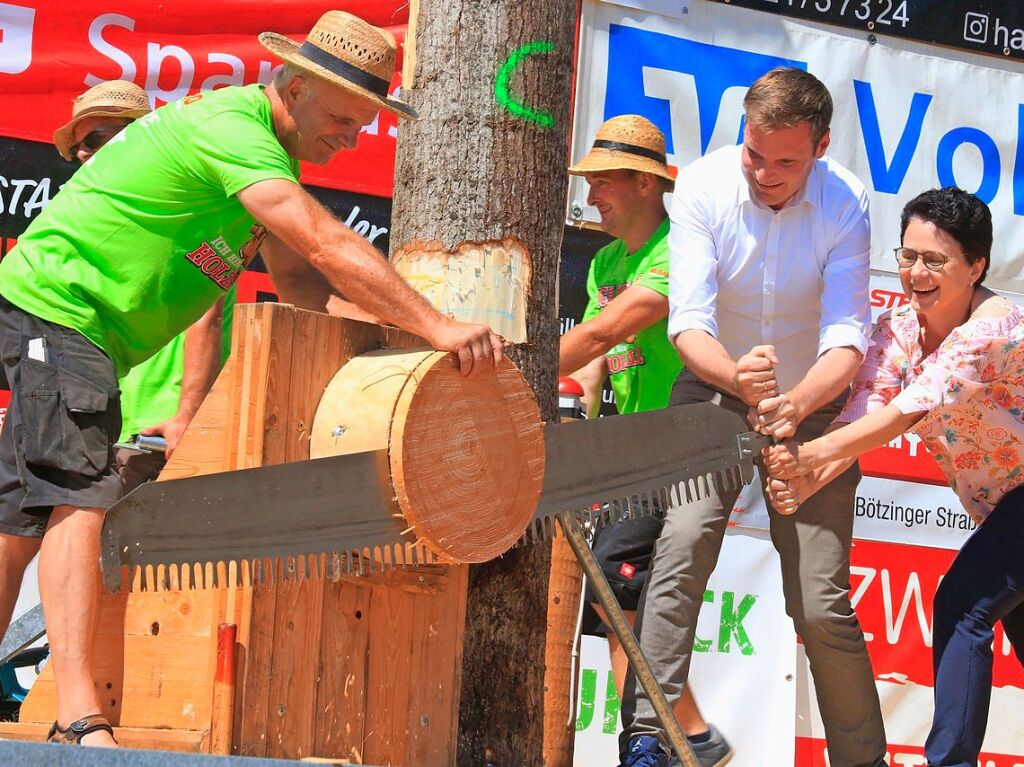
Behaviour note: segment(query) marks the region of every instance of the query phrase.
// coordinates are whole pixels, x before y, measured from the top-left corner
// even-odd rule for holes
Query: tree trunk
[[[534,389],[545,421],[557,418],[557,272],[565,212],[573,50],[577,5],[575,0],[421,0],[412,2],[416,49],[406,68],[405,97],[421,112],[419,122],[403,121],[399,131],[391,235],[392,256],[398,264],[412,252],[400,270],[415,286],[427,285],[431,276],[463,289],[456,316],[479,321],[506,314],[512,327],[522,322],[526,334],[507,351]],[[544,679],[550,545],[546,542],[512,551],[498,560],[470,569],[463,663],[457,764],[502,767],[544,764]],[[472,282],[489,269],[493,280],[486,287]],[[521,294],[521,308],[503,290]],[[521,335],[513,329],[504,331],[510,339]],[[474,269],[458,269],[460,259]],[[489,243],[483,254],[478,243]],[[434,257],[429,266],[424,252]]]

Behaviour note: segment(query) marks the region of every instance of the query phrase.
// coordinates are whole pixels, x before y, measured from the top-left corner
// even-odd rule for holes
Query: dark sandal
[[[82,738],[94,732],[105,730],[113,736],[114,732],[112,727],[105,717],[99,714],[92,714],[72,722],[67,728],[61,729],[55,720],[47,736],[47,742],[71,745],[81,744]]]

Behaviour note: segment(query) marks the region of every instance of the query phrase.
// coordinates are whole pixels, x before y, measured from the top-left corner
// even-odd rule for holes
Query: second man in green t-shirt
[[[667,407],[671,390],[682,364],[667,335],[668,297],[668,219],[663,195],[672,190],[674,182],[666,164],[665,141],[662,132],[643,116],[625,115],[610,119],[600,127],[591,152],[568,172],[585,177],[590,187],[588,202],[600,213],[602,230],[617,239],[597,252],[591,264],[587,284],[589,300],[582,322],[561,338],[559,375],[570,375],[582,385],[588,416],[597,417],[601,407],[601,392],[606,378],[610,378],[618,413],[625,414]],[[633,620],[663,519],[654,515],[627,521],[598,530],[594,543],[594,553],[628,619]],[[675,713],[702,767],[719,767],[731,759],[731,749],[719,731],[703,719],[688,686],[675,706]],[[627,665],[625,655],[613,636],[609,637],[615,683],[621,696]],[[586,598],[604,618],[592,594]]]

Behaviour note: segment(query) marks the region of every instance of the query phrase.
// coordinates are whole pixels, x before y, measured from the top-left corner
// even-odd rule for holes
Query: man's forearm
[[[310,254],[310,262],[322,275],[345,274],[345,284],[332,286],[357,305],[388,323],[430,340],[437,325],[447,319],[397,274],[379,252],[362,237],[346,227],[340,227],[342,242],[334,241],[328,246],[322,247]]]
[[[281,302],[291,304],[299,308],[320,312],[326,312],[329,300],[334,293],[328,281],[318,272],[310,267],[307,274],[301,277],[295,272],[277,275],[270,269],[271,276]]]
[[[585,322],[577,325],[561,337],[559,349],[559,374],[574,376],[594,360],[605,353],[612,346],[606,343],[592,332],[593,323]]]
[[[703,381],[734,397],[739,397],[739,392],[736,385],[736,363],[717,339],[703,330],[687,330],[678,334],[673,341],[680,358],[687,368]]]
[[[800,421],[835,399],[850,385],[856,374],[864,357],[854,347],[839,347],[830,349],[820,356],[804,377],[787,395],[797,412]]]
[[[223,302],[223,297],[214,306],[186,331],[184,347],[184,365],[178,411],[175,417],[185,423],[190,422],[198,410],[216,379],[221,366],[221,357]]]
[[[595,358],[579,369],[571,373],[571,377],[578,382],[585,392],[582,398],[586,417],[597,417],[600,411],[602,403],[602,391],[607,374],[606,360],[602,355]]]

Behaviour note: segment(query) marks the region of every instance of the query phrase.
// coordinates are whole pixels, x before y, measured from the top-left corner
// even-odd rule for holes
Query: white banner
[[[829,87],[836,105],[829,154],[857,174],[871,193],[873,230],[872,267],[894,272],[892,249],[899,243],[899,212],[910,197],[935,186],[955,184],[977,194],[991,206],[997,234],[988,283],[1024,293],[1024,104],[1019,103],[1024,81],[1019,63],[880,37],[873,43],[863,34],[701,0],[690,0],[688,12],[675,18],[588,0],[583,5],[573,153],[574,163],[586,153],[602,120],[631,112],[647,116],[666,133],[670,162],[680,168],[712,150],[739,141],[744,93],[760,74],[780,64],[809,69]],[[575,177],[570,188],[569,218],[595,221],[595,212],[586,208],[586,182]]]
[[[785,614],[778,557],[765,532],[732,530],[727,533],[717,568],[709,582],[697,627],[691,681],[701,713],[724,733],[737,754],[731,765],[739,767],[776,767],[794,762],[795,723],[791,716],[756,716],[751,712],[792,712],[796,704],[796,641],[791,621]],[[612,683],[606,640],[593,637],[584,637],[574,764],[583,767],[613,767],[618,764],[619,700]]]

